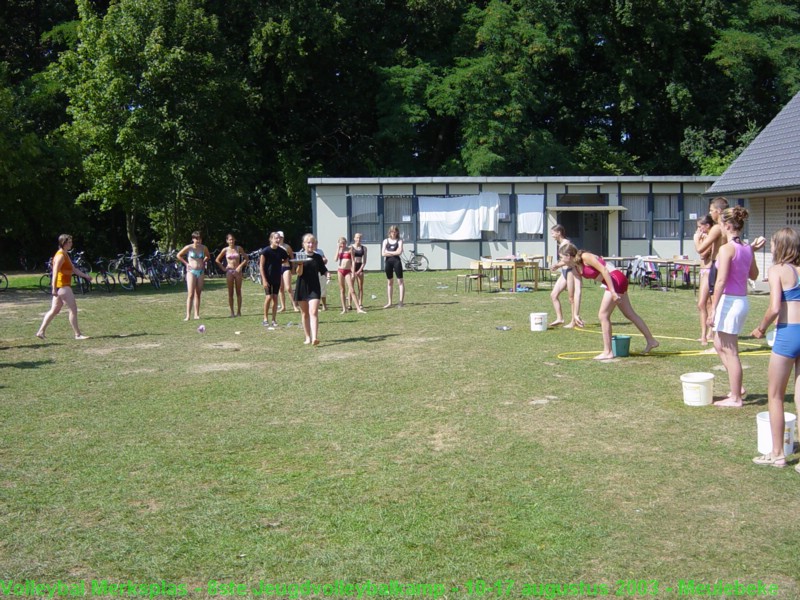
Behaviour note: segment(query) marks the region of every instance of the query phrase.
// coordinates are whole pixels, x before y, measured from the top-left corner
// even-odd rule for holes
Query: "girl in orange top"
[[[69,321],[77,340],[89,339],[81,333],[78,324],[76,300],[71,288],[72,273],[91,282],[90,275],[73,266],[68,254],[72,247],[73,242],[72,237],[67,234],[62,234],[58,239],[59,248],[54,257],[52,263],[51,291],[52,301],[50,310],[45,314],[43,321],[35,336],[41,339],[45,339],[45,333],[48,326],[55,316],[60,312],[63,305],[67,304]]]

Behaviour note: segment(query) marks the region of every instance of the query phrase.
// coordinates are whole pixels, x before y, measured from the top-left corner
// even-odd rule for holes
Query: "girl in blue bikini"
[[[204,279],[205,265],[210,258],[210,254],[206,246],[202,244],[202,235],[196,231],[191,234],[193,242],[185,247],[177,254],[177,258],[186,266],[187,296],[185,322],[189,319],[194,305],[194,319],[200,319],[200,303]]]
[[[785,467],[787,463],[784,453],[784,430],[785,426],[784,399],[787,386],[793,367],[795,371],[795,402],[800,391],[800,318],[800,233],[789,227],[778,230],[771,238],[772,264],[768,271],[770,294],[769,305],[757,328],[750,334],[756,338],[762,338],[770,324],[777,319],[776,333],[768,368],[768,406],[772,439],[772,452],[752,459],[755,464],[777,467]],[[800,465],[795,469],[800,473]]]

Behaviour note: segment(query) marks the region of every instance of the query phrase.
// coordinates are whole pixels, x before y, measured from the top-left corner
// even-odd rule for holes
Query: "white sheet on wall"
[[[419,196],[419,208],[420,238],[425,239],[454,240],[473,240],[481,238],[481,231],[497,231],[499,214],[499,194],[492,192],[484,192],[477,195],[446,198]]]
[[[517,233],[534,234],[544,234],[544,195],[540,194],[521,194],[517,196]]]

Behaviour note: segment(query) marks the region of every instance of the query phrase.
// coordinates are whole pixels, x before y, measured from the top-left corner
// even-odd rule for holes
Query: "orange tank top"
[[[56,274],[56,288],[70,287],[72,278],[73,268],[69,255],[61,249],[56,252],[56,257],[60,254],[64,257],[59,270]]]

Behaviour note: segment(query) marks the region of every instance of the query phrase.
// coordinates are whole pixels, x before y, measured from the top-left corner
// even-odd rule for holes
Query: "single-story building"
[[[724,196],[732,203],[739,201],[748,206],[750,213],[748,224],[748,236],[752,238],[761,234],[768,239],[777,230],[786,226],[800,228],[800,93],[798,93],[764,129],[707,191],[707,197]],[[766,276],[766,271],[772,263],[769,243],[757,255],[762,278]]]
[[[463,269],[482,256],[502,257],[516,255],[553,257],[556,249],[548,231],[557,223],[565,226],[569,238],[579,247],[606,256],[658,255],[665,258],[683,254],[696,259],[692,238],[696,230],[696,218],[707,214],[708,200],[706,194],[717,177],[685,176],[576,176],[572,177],[448,177],[310,178],[313,230],[319,238],[320,247],[330,255],[340,236],[352,241],[354,233],[362,233],[362,241],[368,248],[368,270],[383,268],[380,246],[390,226],[397,225],[407,248],[425,254],[433,269]]]

